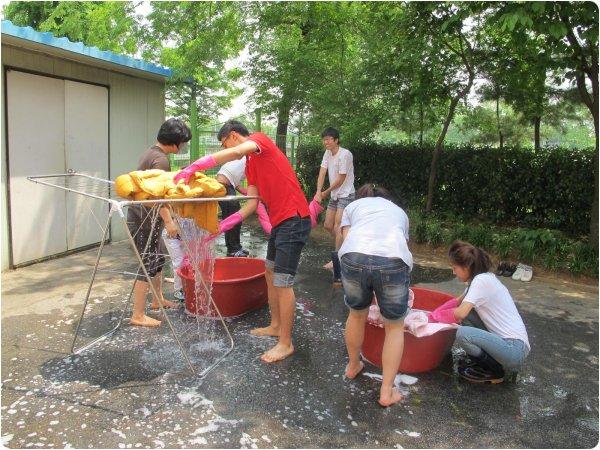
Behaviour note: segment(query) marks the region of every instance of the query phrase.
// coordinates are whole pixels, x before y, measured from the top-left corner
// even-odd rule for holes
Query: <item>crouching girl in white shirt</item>
[[[505,372],[517,372],[530,351],[530,345],[524,323],[507,288],[489,271],[492,265],[490,258],[485,251],[466,242],[456,241],[449,249],[449,259],[454,273],[459,280],[468,284],[466,291],[451,305],[452,300],[432,313],[432,318],[439,322],[462,322],[473,309],[481,319],[486,329],[469,326],[460,326],[457,331],[455,345],[464,349],[471,361],[459,365],[459,375],[472,382],[501,383],[505,377]]]
[[[371,184],[365,184],[357,192],[357,199],[344,209],[340,225],[343,241],[339,251],[342,280],[345,296],[345,303],[350,309],[345,331],[345,337],[349,358],[345,373],[348,378],[355,378],[364,367],[360,359],[360,352],[363,342],[365,324],[374,293],[376,295],[385,328],[385,339],[382,352],[383,377],[379,400],[380,405],[387,407],[401,400],[402,396],[394,386],[394,380],[402,357],[404,338],[404,318],[409,311],[408,305],[410,276],[413,263],[411,254],[407,246],[409,223],[406,213],[391,201],[389,191]]]

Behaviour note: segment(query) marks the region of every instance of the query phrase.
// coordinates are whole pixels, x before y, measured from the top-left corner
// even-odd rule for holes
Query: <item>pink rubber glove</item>
[[[240,223],[241,223],[243,219],[242,215],[238,211],[219,222],[219,234],[230,230]]]
[[[313,199],[310,203],[309,206],[309,210],[311,222],[311,226],[312,228],[316,227],[317,223],[318,215],[325,209],[317,201]]]
[[[189,184],[191,177],[198,171],[203,171],[211,168],[217,165],[216,161],[213,155],[207,155],[201,158],[200,158],[190,165],[182,170],[174,176],[174,182],[177,184],[180,180],[184,180],[185,184]]]
[[[436,323],[441,323],[452,324],[458,322],[454,315],[455,308],[445,309],[441,310],[437,309],[428,315],[429,322]]]
[[[266,234],[271,234],[272,228],[272,226],[270,222],[268,214],[264,205],[261,201],[258,204],[257,210],[256,210],[260,224]]]
[[[456,298],[452,298],[441,305],[434,310],[434,312],[444,310],[444,309],[455,308],[459,306],[459,302]]]

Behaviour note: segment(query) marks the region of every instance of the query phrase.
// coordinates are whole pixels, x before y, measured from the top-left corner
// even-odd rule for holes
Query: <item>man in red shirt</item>
[[[302,249],[307,242],[311,227],[308,204],[295,174],[286,156],[269,137],[259,132],[250,134],[246,127],[239,121],[232,120],[225,123],[217,135],[224,149],[211,155],[204,156],[180,172],[175,178],[175,183],[183,179],[186,183],[196,171],[203,171],[220,164],[247,156],[246,175],[248,183],[247,196],[259,196],[266,207],[272,229],[268,244],[266,262],[266,276],[271,317],[271,322],[268,327],[252,329],[251,333],[258,336],[278,336],[278,343],[262,355],[261,359],[266,362],[275,362],[286,358],[294,352],[292,341],[292,333],[295,310],[294,280]],[[255,211],[259,200],[253,199],[248,201],[240,211],[221,221],[219,225],[219,231],[224,232],[232,228]]]

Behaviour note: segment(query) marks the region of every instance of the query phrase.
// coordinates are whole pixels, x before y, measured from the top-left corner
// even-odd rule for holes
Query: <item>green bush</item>
[[[490,147],[477,147],[466,145],[447,145],[442,151],[438,167],[437,188],[434,197],[434,209],[440,217],[460,218],[464,220],[523,227],[557,229],[573,236],[585,235],[588,231],[594,186],[593,149],[544,148],[538,151],[527,148],[510,147],[501,149]],[[346,145],[353,153],[357,187],[366,182],[374,182],[388,187],[408,209],[421,209],[425,205],[432,147],[409,144],[379,145],[372,143]],[[301,183],[308,196],[313,195],[323,151],[319,142],[299,146],[297,153],[297,172]],[[489,246],[491,237],[482,229],[473,233],[473,239]],[[525,253],[529,251],[530,243],[523,243]]]
[[[424,216],[417,211],[409,211],[411,227],[411,236],[416,242],[448,247],[453,241],[458,239],[466,241],[483,248],[490,253],[496,255],[501,259],[509,259],[540,266],[548,269],[567,271],[576,275],[598,276],[598,252],[584,240],[578,240],[571,238],[556,230],[542,229],[509,228],[483,224],[468,224],[434,216]]]

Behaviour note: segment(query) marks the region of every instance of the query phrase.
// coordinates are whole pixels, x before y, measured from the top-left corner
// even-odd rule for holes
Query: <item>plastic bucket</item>
[[[263,306],[268,303],[267,290],[265,275],[265,263],[263,259],[253,258],[217,258],[215,260],[212,289],[212,296],[223,317],[233,317],[241,315]],[[207,308],[202,304],[196,304],[194,271],[189,264],[182,267],[177,270],[178,275],[182,278],[186,310],[189,314],[202,316],[217,317],[218,315],[214,308]]]
[[[401,362],[398,371],[402,373],[416,373],[429,371],[437,367],[441,362],[450,349],[455,339],[456,329],[451,329],[438,332],[430,336],[416,337],[406,330],[404,334],[404,348]],[[376,366],[381,367],[382,363],[381,357],[385,334],[384,328],[367,321],[362,350],[363,357]],[[454,296],[444,292],[418,287],[411,287],[415,295],[413,308],[431,311],[439,306]]]

